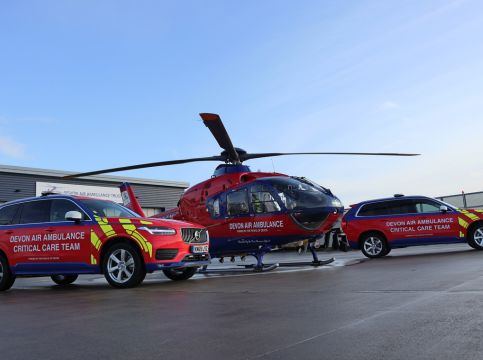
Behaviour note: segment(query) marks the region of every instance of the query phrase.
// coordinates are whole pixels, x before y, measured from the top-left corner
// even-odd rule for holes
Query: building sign
[[[69,184],[58,183],[36,182],[36,196],[42,195],[42,193],[49,192],[58,194],[79,196],[83,196],[113,201],[117,203],[123,203],[122,199],[120,189],[116,187],[109,187],[93,186]]]

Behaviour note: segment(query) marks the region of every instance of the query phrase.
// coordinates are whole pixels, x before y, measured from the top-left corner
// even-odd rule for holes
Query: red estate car
[[[75,281],[79,274],[103,273],[108,282],[114,287],[125,288],[136,286],[142,282],[147,272],[162,270],[167,277],[173,280],[186,280],[196,272],[197,267],[210,264],[208,231],[199,225],[172,220],[142,218],[130,210],[113,202],[89,198],[57,195],[19,200],[3,204],[0,208],[0,290],[6,290],[11,287],[17,276],[50,275],[53,281],[62,285],[69,284]]]
[[[351,206],[350,210],[345,214],[342,220],[342,229],[346,235],[351,248],[360,249],[368,258],[375,258],[385,256],[394,248],[410,246],[467,242],[472,248],[483,250],[483,210],[475,209],[459,209],[438,200],[422,196],[407,196],[397,195],[393,198],[389,198],[366,201]]]

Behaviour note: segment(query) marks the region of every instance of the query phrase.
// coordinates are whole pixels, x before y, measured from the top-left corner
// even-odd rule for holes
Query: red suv
[[[9,289],[17,276],[50,275],[56,284],[65,285],[74,282],[80,274],[90,274],[103,273],[110,285],[120,288],[133,287],[142,282],[146,274],[161,269],[167,277],[174,280],[184,280],[190,278],[196,271],[197,267],[207,265],[210,261],[207,230],[198,225],[171,220],[143,218],[130,210],[113,202],[89,198],[58,195],[19,200],[3,204],[0,208],[0,291]]]
[[[407,196],[397,195],[393,198],[366,201],[351,206],[350,210],[345,214],[342,220],[342,228],[352,248],[359,249],[369,258],[375,258],[385,256],[394,248],[410,246],[467,242],[472,248],[483,250],[483,210],[475,209],[459,209],[438,200],[422,196]]]

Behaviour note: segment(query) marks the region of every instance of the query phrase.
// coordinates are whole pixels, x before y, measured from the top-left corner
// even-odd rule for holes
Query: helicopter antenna
[[[272,157],[271,159],[273,171],[273,173],[277,172],[275,170],[274,161]]]

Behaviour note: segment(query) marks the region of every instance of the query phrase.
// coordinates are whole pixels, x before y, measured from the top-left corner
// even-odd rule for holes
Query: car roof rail
[[[402,194],[394,194],[394,197],[398,198],[399,197],[403,197],[406,195]]]

